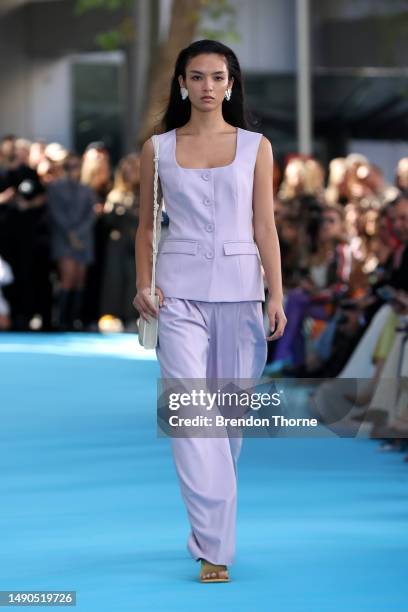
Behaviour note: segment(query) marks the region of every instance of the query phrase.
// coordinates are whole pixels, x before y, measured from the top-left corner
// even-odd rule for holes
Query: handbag
[[[154,172],[153,195],[153,230],[152,269],[150,295],[151,300],[159,312],[159,297],[155,292],[155,281],[156,263],[157,247],[160,239],[161,223],[157,223],[157,218],[159,209],[161,210],[163,199],[158,204],[158,172],[159,150],[159,139],[157,135],[153,135],[152,138],[154,149]],[[146,349],[153,349],[157,346],[158,334],[158,318],[148,314],[148,321],[140,316],[138,329],[139,343]]]

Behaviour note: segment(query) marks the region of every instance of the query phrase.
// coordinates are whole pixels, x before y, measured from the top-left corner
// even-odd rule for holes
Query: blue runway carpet
[[[200,565],[191,560],[186,548],[188,525],[171,456],[169,440],[156,437],[156,379],[160,372],[153,351],[143,351],[133,334],[4,334],[0,335],[1,414],[0,447],[1,491],[0,590],[76,590],[78,612],[238,611],[316,612],[408,610],[407,570],[408,548],[408,469],[400,454],[378,452],[379,442],[365,439],[245,439],[240,459],[236,563],[231,568],[231,584],[202,585],[196,580]]]

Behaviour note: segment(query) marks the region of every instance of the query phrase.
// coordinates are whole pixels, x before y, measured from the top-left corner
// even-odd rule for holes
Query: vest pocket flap
[[[185,240],[165,239],[160,249],[160,253],[176,253],[183,254],[196,255],[197,251],[198,241]]]
[[[249,254],[258,255],[258,249],[256,243],[252,241],[232,241],[228,242],[224,242],[224,251],[225,255],[240,255]]]

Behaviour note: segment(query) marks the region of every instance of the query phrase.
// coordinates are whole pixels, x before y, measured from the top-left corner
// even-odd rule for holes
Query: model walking
[[[153,175],[153,145],[150,139],[144,143],[141,156],[141,191],[139,227],[136,235],[137,289],[134,304],[145,320],[150,315],[159,317],[157,354],[162,378],[212,379],[223,378],[259,378],[266,362],[267,340],[281,338],[287,321],[283,310],[280,253],[273,211],[273,156],[270,142],[261,133],[248,131],[241,72],[238,59],[231,49],[216,41],[200,40],[181,51],[176,62],[168,104],[163,120],[164,133],[159,134],[159,179],[170,222],[167,235],[159,244],[156,271],[156,291],[160,299],[160,309],[156,310],[149,295],[151,278]],[[236,494],[237,463],[243,438],[223,438],[171,437],[172,449],[178,477],[191,528],[187,546],[192,557],[202,563],[200,577],[202,582],[229,581],[227,566],[233,562],[235,550]],[[261,262],[263,266],[269,293],[267,308],[272,334],[265,337],[261,304],[265,299]]]

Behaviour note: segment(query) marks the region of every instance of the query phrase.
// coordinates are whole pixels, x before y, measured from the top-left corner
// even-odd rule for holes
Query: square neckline
[[[236,163],[238,157],[240,141],[240,134],[241,128],[237,125],[235,156],[233,160],[228,164],[221,166],[212,167],[206,168],[187,168],[180,165],[177,160],[176,155],[177,138],[176,131],[177,127],[173,129],[173,157],[175,164],[179,169],[189,171],[205,171],[214,170],[231,167]]]

